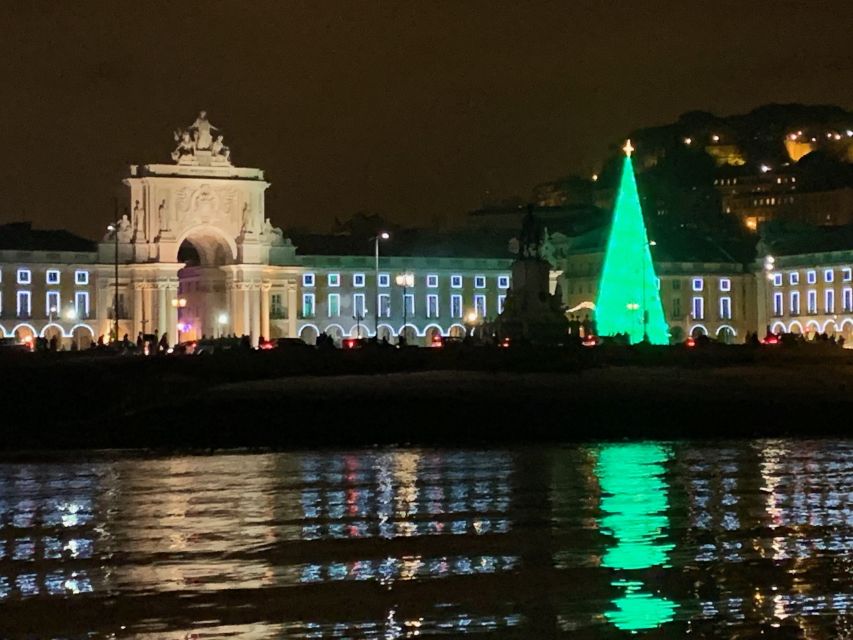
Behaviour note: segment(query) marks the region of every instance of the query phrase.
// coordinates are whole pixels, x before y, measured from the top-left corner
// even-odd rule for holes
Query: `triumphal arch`
[[[265,212],[265,192],[269,185],[261,169],[234,166],[223,133],[209,121],[203,110],[191,125],[173,132],[177,144],[170,164],[131,165],[128,177],[123,182],[129,189],[129,208],[100,245],[101,262],[112,261],[118,246],[120,297],[119,314],[127,317],[121,328],[135,338],[137,332],[167,334],[172,344],[179,336],[183,339],[230,334],[250,336],[254,345],[262,338],[296,334],[296,272],[293,247],[271,223]],[[271,315],[271,292],[276,292],[276,308]],[[109,290],[100,298],[111,300]]]

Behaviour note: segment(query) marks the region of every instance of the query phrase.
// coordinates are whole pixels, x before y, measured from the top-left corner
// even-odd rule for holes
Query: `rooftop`
[[[51,230],[33,229],[31,222],[16,222],[0,225],[0,250],[91,252],[96,251],[96,243],[92,241],[73,234],[65,230]]]

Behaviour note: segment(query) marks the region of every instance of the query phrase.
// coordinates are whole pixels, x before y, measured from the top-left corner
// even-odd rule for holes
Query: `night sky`
[[[616,140],[633,128],[668,122],[687,110],[704,109],[726,116],[769,102],[831,103],[853,108],[853,2],[690,2],[680,1],[422,2],[247,2],[17,2],[2,0],[0,4],[0,221],[30,219],[39,227],[63,227],[94,238],[113,216],[113,198],[126,195],[120,181],[130,163],[170,162],[174,128],[191,124],[201,108],[223,130],[235,164],[264,168],[272,186],[268,192],[268,214],[278,227],[309,226],[322,230],[358,211],[376,211],[402,223],[427,225],[438,218],[454,223],[487,196],[527,195],[536,183],[577,172],[589,174]]]

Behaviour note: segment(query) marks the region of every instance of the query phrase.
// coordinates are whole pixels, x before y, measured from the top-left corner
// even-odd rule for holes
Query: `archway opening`
[[[724,326],[719,329],[717,333],[717,337],[720,342],[724,344],[733,344],[735,337],[734,331],[730,327]]]
[[[84,350],[90,348],[93,342],[94,338],[93,332],[89,327],[82,325],[74,327],[72,331],[71,348],[73,350]]]
[[[304,343],[311,345],[315,345],[318,337],[318,332],[316,328],[310,325],[306,325],[300,330],[299,337]]]

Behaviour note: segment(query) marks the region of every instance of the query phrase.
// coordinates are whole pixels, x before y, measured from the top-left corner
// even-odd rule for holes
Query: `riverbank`
[[[678,438],[848,435],[853,398],[853,352],[807,345],[788,348],[721,347],[704,349],[468,350],[455,352],[424,349],[367,352],[263,352],[204,357],[125,358],[103,355],[69,358],[55,353],[0,360],[0,400],[6,408],[0,445],[3,449],[303,447],[400,443],[425,444],[469,444],[551,442],[617,438]]]

